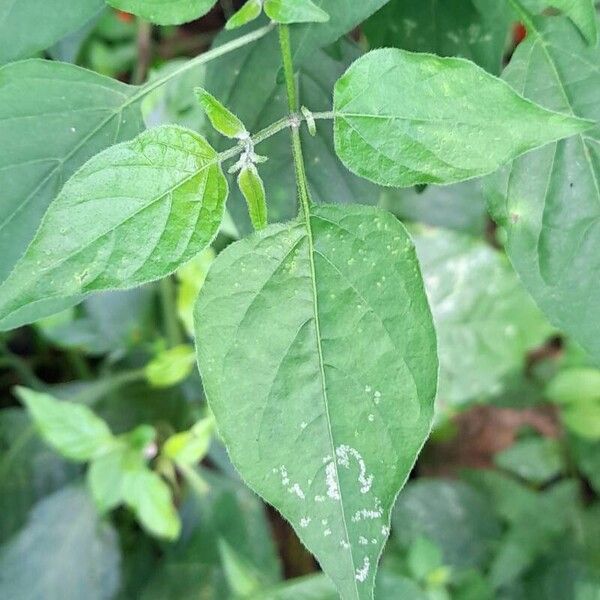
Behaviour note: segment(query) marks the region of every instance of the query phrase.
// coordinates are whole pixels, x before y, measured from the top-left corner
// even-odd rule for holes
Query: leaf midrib
[[[350,545],[350,560],[352,567],[352,577],[356,598],[361,598],[355,576],[356,572],[356,566],[354,560],[354,554],[347,523],[345,510],[343,502],[343,495],[336,455],[335,444],[333,435],[327,390],[322,343],[319,310],[318,294],[316,283],[315,248],[312,227],[312,220],[313,214],[309,213],[305,221],[305,225],[307,233],[308,247],[308,255],[311,274],[310,278],[313,298],[313,314],[315,325],[315,333],[322,391],[322,396],[331,450],[332,459],[335,469],[335,474],[340,496],[339,503],[344,531],[345,539]]]

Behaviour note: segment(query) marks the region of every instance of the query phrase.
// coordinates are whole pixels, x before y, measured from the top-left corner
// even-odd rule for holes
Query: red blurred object
[[[126,23],[132,22],[134,19],[134,15],[131,14],[120,10],[116,10],[116,15],[119,20]]]
[[[519,44],[526,38],[527,34],[527,30],[523,23],[516,23],[513,28],[513,37],[515,45]]]

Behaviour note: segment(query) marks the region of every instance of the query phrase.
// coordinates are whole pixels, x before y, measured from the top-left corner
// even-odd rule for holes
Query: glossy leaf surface
[[[466,60],[411,53],[396,49],[383,49],[370,52],[355,62],[336,84],[334,93],[335,139],[337,153],[348,168],[359,175],[383,185],[401,187],[422,183],[453,183],[490,173],[509,160],[539,146],[590,128],[591,123],[566,114],[551,112],[524,99],[503,82]]]
[[[75,303],[91,292],[105,289],[133,287],[165,276],[205,248],[217,233],[223,215],[227,186],[214,150],[198,134],[173,126],[166,126],[144,132],[134,140],[111,148],[91,159],[66,185],[49,209],[33,242],[10,276],[0,288],[0,328],[10,328],[50,314],[67,302]]]

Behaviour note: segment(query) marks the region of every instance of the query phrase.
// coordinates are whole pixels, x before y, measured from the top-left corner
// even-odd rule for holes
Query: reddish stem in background
[[[524,24],[519,22],[514,24],[513,29],[513,39],[516,46],[520,44],[527,36],[527,30]]]

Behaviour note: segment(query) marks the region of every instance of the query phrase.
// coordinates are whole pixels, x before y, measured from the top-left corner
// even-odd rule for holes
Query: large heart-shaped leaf
[[[73,65],[41,60],[30,60],[8,65],[0,69],[0,136],[5,150],[0,154],[0,281],[4,280],[31,241],[50,202],[55,198],[65,181],[89,158],[112,144],[133,138],[144,128],[136,98],[138,89]]]
[[[507,85],[467,60],[412,53],[396,49],[383,49],[370,52],[355,62],[336,84],[334,99],[336,151],[348,168],[359,175],[381,184],[394,187],[404,187],[419,183],[450,183],[465,180],[490,173],[506,162],[532,149],[590,128],[592,123],[570,115],[549,111],[520,96]]]
[[[0,64],[28,57],[51,46],[65,35],[78,29],[91,19],[103,9],[105,5],[103,0],[78,0],[74,3],[70,0],[5,0],[0,6]],[[42,18],[44,23],[39,23]]]
[[[414,248],[403,226],[390,214],[371,207],[311,206],[309,224],[275,225],[231,246],[217,258],[200,293],[195,316],[198,358],[207,396],[233,462],[250,486],[279,510],[290,521],[305,544],[314,553],[344,599],[371,599],[376,565],[389,531],[389,513],[396,496],[406,479],[430,429],[437,376],[436,340]]]
[[[133,287],[165,276],[205,248],[216,235],[223,215],[228,186],[220,167],[217,154],[201,136],[177,126],[165,126],[144,132],[134,140],[110,148],[94,157],[70,179],[49,209],[30,247],[0,288],[0,328],[11,328],[51,314],[68,303],[74,304],[92,291]]]
[[[546,147],[517,160],[488,182],[490,208],[495,220],[505,228],[507,233],[506,249],[512,262],[528,290],[552,322],[571,335],[596,358],[600,360],[600,238],[600,126],[584,133]],[[518,49],[505,73],[506,80],[520,92],[552,109],[600,121],[600,50],[587,45],[573,24],[566,17],[535,20],[536,28]]]

